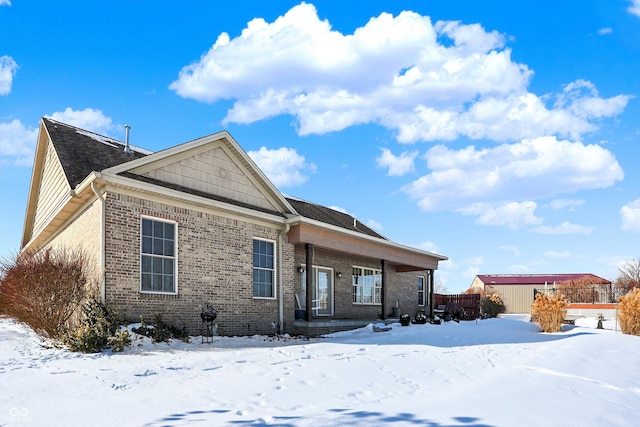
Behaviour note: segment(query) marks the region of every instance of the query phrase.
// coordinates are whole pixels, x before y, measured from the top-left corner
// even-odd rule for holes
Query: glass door
[[[315,297],[318,301],[319,310],[317,310],[317,316],[331,316],[333,313],[333,280],[332,282],[333,275],[331,269],[316,268],[316,293]]]
[[[333,270],[327,268],[317,267],[313,267],[315,287],[313,297],[313,311],[315,316],[332,316],[334,303],[333,298],[334,291],[333,288]],[[306,300],[306,270],[304,270],[302,274],[302,298]]]

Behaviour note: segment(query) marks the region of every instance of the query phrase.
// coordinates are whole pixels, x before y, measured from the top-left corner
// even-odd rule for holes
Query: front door
[[[315,287],[313,297],[313,312],[315,316],[332,316],[334,303],[333,302],[333,270],[331,269],[320,267],[313,267]],[[302,284],[303,298],[306,298],[306,269],[302,275]]]
[[[314,298],[318,300],[318,306],[321,307],[317,311],[317,316],[331,316],[333,311],[333,285],[332,276],[333,278],[332,269],[314,268],[316,271],[316,294]]]

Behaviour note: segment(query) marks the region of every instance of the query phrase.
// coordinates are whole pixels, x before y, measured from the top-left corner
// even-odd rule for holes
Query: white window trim
[[[418,306],[423,308],[426,304],[426,299],[427,301],[426,294],[426,290],[427,286],[426,281],[426,277],[421,275],[417,277],[419,282],[419,279],[422,279],[422,283],[423,287],[422,292],[418,287],[418,295],[421,291],[423,295],[422,299],[422,302],[419,301]]]
[[[139,285],[140,293],[149,294],[174,295],[178,295],[178,223],[168,219],[144,215],[141,214],[139,228],[140,232],[139,247],[139,258],[140,264],[138,269],[139,275]],[[144,219],[159,222],[169,223],[174,225],[174,284],[173,282],[174,292],[165,292],[149,290],[142,290],[142,258],[143,254],[142,249],[142,220]]]
[[[277,294],[278,290],[277,288],[278,278],[277,274],[278,270],[277,261],[278,259],[276,251],[278,250],[275,240],[265,238],[257,237],[253,237],[251,242],[252,244],[252,258],[251,256],[252,263],[251,272],[252,270],[251,279],[251,291],[253,299],[262,300],[277,300]],[[273,297],[269,297],[255,296],[254,293],[253,270],[256,268],[253,264],[253,240],[258,240],[272,243],[274,250],[273,276]],[[269,268],[264,270],[270,270]]]
[[[363,266],[353,265],[352,270],[355,268],[363,270],[371,270],[374,272],[374,276],[378,275],[382,276],[382,270],[375,268]],[[376,302],[369,303],[367,302],[356,302],[352,301],[352,305],[365,306],[381,306],[381,302],[376,303]],[[352,275],[352,290],[351,294],[353,300],[353,272]],[[375,287],[375,280],[373,288],[374,291],[373,296],[375,300],[375,293],[376,285]],[[382,293],[382,285],[378,288],[380,288]]]

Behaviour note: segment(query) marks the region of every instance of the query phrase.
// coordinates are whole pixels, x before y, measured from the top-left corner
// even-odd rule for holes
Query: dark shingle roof
[[[99,172],[114,166],[144,157],[151,152],[133,147],[131,153],[124,153],[124,143],[117,140],[47,118],[43,118],[43,122],[50,137],[71,188],[75,188],[79,184],[92,172]],[[307,218],[374,237],[385,239],[385,238],[350,215],[316,204],[293,198],[285,198],[300,215]],[[131,173],[123,172],[122,176],[187,193],[196,195],[264,212],[280,215],[276,212],[263,209],[207,193]]]
[[[130,153],[124,153],[124,143],[105,136],[100,135],[78,128],[47,118],[42,119],[49,134],[70,186],[73,189],[87,177],[93,171],[97,172],[145,156],[149,153],[134,150]]]
[[[387,239],[348,214],[343,213],[330,208],[293,198],[286,198],[287,200],[298,213],[305,217],[349,230],[362,233],[374,237],[381,238],[387,240]]]

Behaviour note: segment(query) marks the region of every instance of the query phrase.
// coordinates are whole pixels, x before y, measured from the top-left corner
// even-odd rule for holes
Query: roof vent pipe
[[[128,154],[132,152],[129,145],[129,131],[131,127],[130,126],[125,124],[125,143],[124,152]]]

